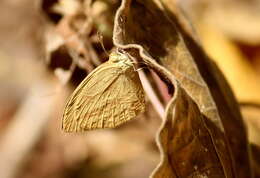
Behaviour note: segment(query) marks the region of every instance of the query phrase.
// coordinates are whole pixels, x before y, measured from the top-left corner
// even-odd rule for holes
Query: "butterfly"
[[[144,93],[138,74],[134,68],[133,63],[127,55],[118,51],[116,52],[112,52],[109,56],[109,60],[99,66],[88,75],[78,86],[70,97],[65,107],[62,120],[62,130],[66,132],[77,132],[96,129],[107,128],[114,128],[136,117],[140,113],[145,112],[145,104]]]

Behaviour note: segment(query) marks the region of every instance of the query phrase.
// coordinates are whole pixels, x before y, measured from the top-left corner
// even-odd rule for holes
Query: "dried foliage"
[[[117,14],[114,33],[114,41],[117,46],[124,48],[136,48],[141,50],[140,56],[146,59],[146,63],[152,67],[157,71],[167,75],[168,80],[176,80],[180,85],[198,105],[202,114],[206,116],[202,121],[205,128],[201,127],[209,138],[204,140],[199,138],[200,142],[206,141],[206,145],[213,148],[201,147],[215,153],[216,151],[219,162],[212,166],[208,165],[203,161],[204,164],[200,164],[201,159],[194,159],[199,162],[191,162],[194,164],[186,170],[178,169],[181,166],[176,166],[176,173],[167,177],[181,176],[188,177],[194,174],[203,175],[229,177],[244,177],[250,175],[251,170],[250,166],[248,144],[245,128],[239,110],[238,106],[231,91],[220,72],[215,65],[204,53],[200,48],[185,32],[178,24],[177,18],[172,14],[155,3],[151,2],[128,1],[124,1]],[[193,159],[185,156],[189,155],[194,158],[194,154],[186,153],[183,158],[181,152],[187,150],[194,151],[199,144],[195,144],[195,149],[189,147],[191,143],[195,142],[196,136],[194,133],[192,126],[188,126],[192,128],[178,134],[177,129],[173,129],[169,132],[176,137],[185,138],[190,131],[194,136],[185,142],[171,145],[167,149],[163,147],[164,149],[172,151],[176,149],[181,158],[176,159],[181,163],[186,160],[191,160]],[[176,116],[178,113],[176,108],[173,106],[167,109],[166,118],[171,119],[172,125],[179,124],[175,127],[181,127],[179,122],[173,118],[168,118],[168,115]],[[185,116],[180,116],[181,120],[189,125],[193,123],[187,118],[185,121]],[[158,67],[154,63],[156,58],[164,68]],[[207,171],[213,167],[220,167],[218,171]],[[139,22],[137,17],[141,15],[137,13],[143,13],[143,17]],[[179,86],[175,84],[175,96]],[[161,37],[155,40],[154,33]],[[163,69],[167,69],[167,72],[162,72]],[[192,167],[196,168],[193,174]],[[168,77],[168,71],[172,73]],[[173,164],[177,161],[170,161]],[[178,96],[173,98],[178,100]],[[194,119],[194,122],[200,122]],[[200,150],[194,152],[200,153]],[[185,109],[190,107],[184,107]],[[200,130],[199,128],[194,130]],[[173,157],[177,154],[176,152]]]
[[[204,177],[215,178],[247,178],[260,177],[260,139],[259,135],[260,127],[260,104],[259,59],[259,23],[256,19],[260,15],[256,10],[260,3],[228,0],[224,1],[191,0],[185,1],[161,0],[42,0],[30,6],[31,0],[14,1],[14,3],[4,0],[3,7],[13,10],[12,21],[3,20],[0,25],[16,29],[22,25],[24,31],[15,34],[10,40],[6,40],[7,28],[0,28],[0,40],[7,43],[0,47],[0,69],[0,79],[4,86],[0,88],[1,105],[0,112],[0,131],[0,177],[11,178],[56,177],[54,178],[81,177],[130,178],[134,177],[167,178],[200,178]],[[111,85],[110,91],[99,97],[101,102],[110,96],[121,96],[121,103],[114,106],[124,105],[129,97],[133,96],[137,90],[142,93],[137,73],[138,72],[146,97],[146,111],[135,119],[125,123],[114,129],[93,130],[92,126],[86,126],[93,131],[78,133],[66,133],[61,130],[62,114],[67,98],[82,80],[79,91],[96,92]],[[107,54],[117,50],[124,52],[129,58],[128,65],[109,62]],[[117,73],[112,73],[111,67],[121,71],[121,65],[129,70],[128,74],[136,78],[130,82]],[[90,107],[94,100],[87,98],[83,92],[78,100],[74,93],[73,98]],[[144,99],[142,94],[140,111],[144,110]],[[117,86],[124,88],[125,93],[119,92]],[[75,105],[72,110],[81,109],[81,105]],[[96,122],[96,127],[103,127],[102,122]],[[99,116],[101,111],[88,113]],[[75,121],[71,114],[68,121]],[[13,76],[11,71],[15,71],[19,75]],[[126,105],[130,112],[132,104]],[[107,106],[108,100],[104,103],[99,106]],[[38,35],[29,35],[36,31]],[[238,24],[236,19],[242,19]],[[129,90],[133,95],[127,95]],[[8,98],[10,92],[14,93]],[[19,20],[20,15],[24,20]],[[66,110],[70,115],[71,110]],[[223,20],[229,17],[229,21]],[[137,85],[135,89],[130,87]]]

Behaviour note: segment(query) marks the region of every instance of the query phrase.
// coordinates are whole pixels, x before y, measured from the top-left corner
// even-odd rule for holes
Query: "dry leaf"
[[[160,142],[159,146],[163,154],[162,156],[163,160],[157,168],[151,177],[157,178],[184,177],[212,177],[210,178],[226,177],[224,171],[215,149],[214,145],[211,139],[211,135],[208,129],[208,125],[217,130],[213,123],[208,120],[199,110],[196,104],[182,88],[177,85],[178,90],[175,90],[175,96],[168,106],[167,115],[161,127],[158,138]],[[217,143],[224,144],[222,140],[218,140]]]
[[[252,144],[251,146],[252,150],[252,155],[253,155],[252,157],[253,167],[255,171],[255,178],[259,178],[260,176],[260,158],[259,160],[260,156],[260,147],[256,145]]]
[[[164,177],[163,174],[168,172],[168,177],[180,176],[200,176],[197,172],[213,167],[217,170],[214,175],[222,175],[226,177],[248,177],[252,176],[249,158],[249,150],[246,131],[238,106],[230,88],[223,76],[217,67],[205,54],[201,48],[189,35],[182,27],[177,18],[167,7],[167,3],[163,6],[159,1],[155,1],[124,0],[117,12],[115,23],[113,40],[115,45],[128,51],[137,58],[141,57],[150,68],[154,69],[161,78],[168,83],[169,87],[175,86],[175,92],[180,88],[175,84],[177,80],[190,98],[194,102],[191,107],[192,116],[186,118],[182,118],[184,124],[177,124],[172,121],[175,129],[171,129],[169,135],[174,135],[174,137],[161,138],[162,140],[167,139],[172,142],[176,142],[176,138],[183,139],[188,135],[193,135],[194,125],[198,127],[196,130],[201,130],[203,137],[199,137],[199,141],[193,149],[189,149],[186,154],[180,154],[185,151],[184,147],[177,148],[179,145],[173,144],[165,151],[168,159],[177,162],[180,160],[193,160],[195,155],[191,152],[202,149],[201,143],[207,143],[209,138],[213,148],[206,148],[213,151],[207,153],[216,161],[213,166],[206,161],[202,164],[190,163],[194,166],[186,167],[184,169],[178,170],[176,175],[173,170],[176,164],[171,161],[167,163],[171,166],[164,170],[158,169],[154,177]],[[182,115],[176,105],[172,116],[170,109],[166,116],[167,122],[178,115]],[[177,98],[178,94],[174,93],[177,104],[185,101],[185,97]],[[182,125],[186,125],[186,132],[178,132]],[[203,155],[195,159],[199,161],[203,159]],[[195,104],[198,107],[200,112],[193,108]],[[185,144],[193,144],[192,139]],[[170,154],[174,150],[179,150],[174,154]],[[190,167],[195,168],[190,171]],[[198,117],[199,121],[194,119]]]

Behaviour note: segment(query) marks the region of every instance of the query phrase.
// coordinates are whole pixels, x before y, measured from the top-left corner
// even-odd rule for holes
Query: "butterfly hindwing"
[[[134,118],[139,113],[144,112],[144,96],[142,87],[137,74],[132,67],[127,71],[130,73],[123,73],[121,68],[115,63],[104,63],[93,71],[89,76],[87,76],[74,92],[66,105],[63,117],[63,130],[67,132],[73,132],[103,128],[113,128],[120,125],[125,122]]]

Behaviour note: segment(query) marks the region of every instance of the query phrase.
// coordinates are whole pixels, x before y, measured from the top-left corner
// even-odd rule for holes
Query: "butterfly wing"
[[[66,106],[63,116],[62,129],[67,132],[75,132],[103,128],[114,128],[132,119],[140,113],[144,111],[145,107],[144,94],[138,75],[132,68],[126,73],[122,73],[122,69],[115,64],[106,64],[102,65],[88,75],[74,92]]]

